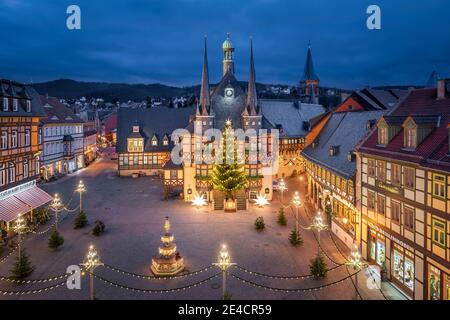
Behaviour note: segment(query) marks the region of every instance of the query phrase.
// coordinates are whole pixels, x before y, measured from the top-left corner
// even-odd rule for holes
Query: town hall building
[[[197,107],[177,108],[160,107],[144,109],[119,109],[117,135],[118,170],[120,176],[158,175],[163,179],[165,197],[178,188],[186,202],[197,196],[201,196],[213,203],[214,209],[224,209],[224,195],[212,186],[210,176],[213,164],[194,162],[191,155],[197,150],[208,148],[218,148],[221,142],[195,136],[199,128],[203,133],[210,128],[222,130],[226,123],[231,123],[233,129],[254,130],[259,134],[245,141],[245,169],[248,175],[248,184],[246,189],[236,193],[237,209],[246,209],[248,200],[255,199],[259,195],[265,195],[268,200],[272,198],[273,179],[296,175],[305,171],[304,162],[299,156],[307,141],[307,136],[326,114],[326,110],[314,97],[314,92],[319,80],[313,69],[311,51],[308,47],[306,69],[302,81],[308,88],[304,93],[313,95],[306,104],[300,100],[277,100],[259,99],[257,93],[253,49],[252,42],[250,48],[250,63],[247,87],[245,89],[236,78],[234,60],[235,49],[228,34],[222,46],[223,54],[223,77],[215,87],[210,86],[206,42],[204,50],[200,93]],[[270,165],[259,160],[250,162],[248,151],[253,148],[260,149],[262,143],[266,143],[268,152],[278,163],[276,170],[270,174],[263,174],[264,169]],[[183,160],[181,164],[176,164],[171,161],[170,153],[176,144],[181,144],[183,152]],[[173,141],[171,134],[176,129],[186,129],[190,134]],[[272,134],[276,129],[279,133],[278,140],[278,148],[273,148]],[[305,75],[311,75],[314,79],[305,79]],[[185,150],[191,150],[190,154],[186,157]]]

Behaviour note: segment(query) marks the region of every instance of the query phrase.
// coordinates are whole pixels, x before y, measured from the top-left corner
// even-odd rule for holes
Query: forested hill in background
[[[166,98],[189,95],[198,95],[200,89],[200,85],[185,87],[176,87],[159,84],[135,84],[115,83],[93,82],[83,82],[67,79],[59,79],[52,81],[33,84],[33,86],[40,94],[52,96],[65,99],[74,99],[83,97],[90,98],[102,98],[106,101],[114,102],[112,101],[144,100],[148,97],[157,98]],[[257,84],[257,89],[264,89],[266,85]],[[246,82],[242,82],[242,86],[246,86]]]

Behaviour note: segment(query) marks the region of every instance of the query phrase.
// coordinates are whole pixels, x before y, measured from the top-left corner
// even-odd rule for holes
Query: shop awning
[[[34,209],[44,205],[50,202],[53,198],[47,193],[41,189],[36,186],[15,195],[13,195],[21,201]]]
[[[34,209],[46,204],[51,201],[52,201],[52,197],[44,191],[35,186],[31,188],[10,196],[4,199],[0,200],[0,220],[2,221],[9,222],[15,220],[19,215],[24,214],[31,211],[31,209]]]
[[[26,204],[15,197],[14,196],[10,196],[10,197],[0,200],[0,220],[7,222],[9,222],[14,220],[20,215],[29,212],[31,208]]]

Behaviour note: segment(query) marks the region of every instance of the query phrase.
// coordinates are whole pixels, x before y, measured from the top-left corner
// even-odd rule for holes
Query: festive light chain
[[[80,207],[79,205],[73,209],[69,209],[65,206],[64,205],[63,210],[68,212],[71,213],[77,211]]]
[[[0,260],[0,263],[2,263],[6,261],[18,248],[20,246],[18,245],[12,249],[5,257]],[[20,242],[23,242],[23,238],[22,241]]]
[[[353,277],[350,277],[350,279],[355,290],[357,295],[362,300],[364,300],[358,288],[353,279]],[[348,265],[346,265],[346,269],[347,273],[349,276],[351,275],[349,270]]]
[[[55,276],[43,279],[37,279],[23,280],[19,280],[13,279],[9,277],[3,276],[0,275],[0,281],[3,281],[11,283],[20,284],[31,284],[44,283],[51,282],[62,279],[66,278],[69,276],[67,274],[63,274],[61,275]]]
[[[169,289],[148,289],[136,288],[127,286],[113,282],[95,274],[86,271],[86,273],[92,274],[93,276],[101,281],[106,283],[110,285],[110,286],[114,286],[119,288],[122,289],[144,293],[169,293],[178,292],[190,289],[201,285],[212,280],[222,274],[222,272],[220,272],[216,274],[198,282],[185,286],[177,288]]]
[[[238,265],[234,266],[244,272],[252,275],[264,277],[273,279],[288,280],[298,280],[305,279],[313,277],[313,274],[295,276],[291,276],[271,275],[262,273],[250,270]],[[327,270],[331,271],[341,267],[343,265],[337,265]]]
[[[345,255],[343,253],[336,242],[334,238],[332,233],[329,231],[327,232],[329,233],[331,240],[332,238],[333,243],[337,250],[341,255],[344,259],[346,259]],[[385,300],[389,300],[384,293],[381,288],[381,286],[380,288],[376,282],[375,281],[375,285],[380,292],[383,297]],[[371,270],[369,269],[367,269],[371,277],[373,278],[373,274]],[[361,294],[358,293],[362,299]],[[355,285],[355,289],[358,291],[356,287]]]
[[[157,280],[166,279],[173,279],[184,278],[189,276],[193,276],[204,272],[209,270],[213,268],[215,266],[209,266],[199,270],[180,275],[169,276],[165,277],[157,276],[146,275],[133,273],[128,271],[117,268],[107,264],[103,264],[104,267],[113,271],[126,275],[142,279],[150,280],[159,279]]]
[[[59,283],[48,287],[38,289],[19,291],[10,291],[0,290],[0,294],[3,295],[11,295],[9,296],[16,295],[23,295],[36,294],[46,292],[57,288],[62,286],[66,284],[65,280],[64,282]]]
[[[297,289],[283,288],[272,287],[264,285],[259,284],[245,279],[235,275],[236,274],[230,274],[231,276],[240,281],[244,283],[249,284],[256,287],[266,289],[271,291],[286,292],[286,293],[291,292],[307,292],[316,291],[336,285],[342,283],[361,271],[362,270],[360,270],[340,280],[338,280],[330,283],[315,287]]]

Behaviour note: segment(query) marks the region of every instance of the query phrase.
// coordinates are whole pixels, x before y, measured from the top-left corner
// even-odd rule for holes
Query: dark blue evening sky
[[[450,0],[370,0],[306,0],[220,0],[108,0],[0,0],[0,76],[26,82],[37,82],[61,78],[91,81],[146,83],[158,82],[176,85],[187,85],[199,83],[200,79],[204,34],[208,35],[210,77],[212,82],[218,81],[222,71],[221,43],[229,31],[235,46],[235,66],[237,77],[242,80],[247,79],[249,56],[249,37],[253,35],[256,73],[258,82],[296,84],[302,75],[308,41],[311,41],[315,67],[323,85],[354,88],[370,85],[395,84],[423,84],[433,69],[448,77],[450,62]],[[80,5],[82,13],[82,31],[69,31],[66,27],[66,7],[71,4]],[[366,27],[366,7],[371,4],[380,5],[382,12],[382,30],[369,31]]]

